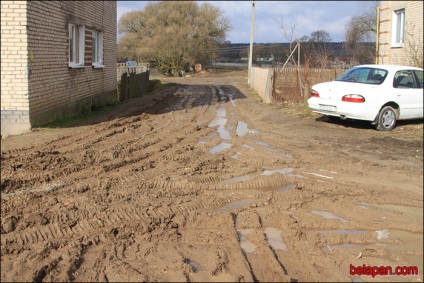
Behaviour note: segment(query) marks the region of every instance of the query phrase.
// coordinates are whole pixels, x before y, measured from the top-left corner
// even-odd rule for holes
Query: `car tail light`
[[[346,95],[342,97],[342,101],[348,102],[361,103],[365,102],[365,98],[363,96],[355,94],[348,94],[350,95]]]
[[[318,92],[314,90],[311,90],[311,97],[320,97]]]

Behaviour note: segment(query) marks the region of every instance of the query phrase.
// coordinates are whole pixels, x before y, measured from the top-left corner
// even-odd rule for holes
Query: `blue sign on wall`
[[[126,63],[127,67],[133,67],[137,66],[137,62],[135,61],[127,61]]]

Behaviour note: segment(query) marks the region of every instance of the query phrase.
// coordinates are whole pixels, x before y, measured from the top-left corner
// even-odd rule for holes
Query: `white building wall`
[[[27,1],[1,1],[1,132],[2,136],[6,135],[23,133],[30,131],[29,102],[28,69],[28,44],[27,21]]]
[[[381,1],[379,29],[379,58],[378,62],[381,64],[390,64],[409,65],[423,68],[423,66],[418,66],[413,58],[421,55],[421,63],[423,56],[423,1]],[[404,47],[392,47],[391,38],[392,40],[392,30],[393,12],[400,9],[405,9],[405,24]]]

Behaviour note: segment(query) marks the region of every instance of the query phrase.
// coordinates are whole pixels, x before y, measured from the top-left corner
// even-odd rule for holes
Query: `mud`
[[[376,131],[368,124],[348,122],[331,122],[322,116],[300,118],[279,104],[264,105],[246,86],[246,74],[226,73],[186,78],[158,78],[169,87],[147,96],[122,103],[112,113],[83,122],[73,128],[57,129],[38,129],[28,134],[4,138],[1,142],[1,281],[99,281],[208,282],[212,281],[251,282],[352,281],[349,265],[394,266],[419,265],[419,276],[360,276],[364,281],[423,281],[423,154],[422,121],[401,123],[390,133]]]

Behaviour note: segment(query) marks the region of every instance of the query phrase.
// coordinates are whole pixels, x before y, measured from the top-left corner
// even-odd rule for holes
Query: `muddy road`
[[[351,266],[419,266],[419,275],[399,276],[360,276],[364,281],[423,281],[423,151],[422,122],[401,123],[390,133],[376,131],[367,124],[344,122],[336,123],[319,116],[300,117],[282,105],[264,105],[246,86],[245,77],[228,75],[182,78],[160,78],[168,87],[145,97],[122,103],[112,113],[63,129],[40,129],[29,134],[4,138],[1,143],[1,281],[106,281],[253,282],[352,281]]]

